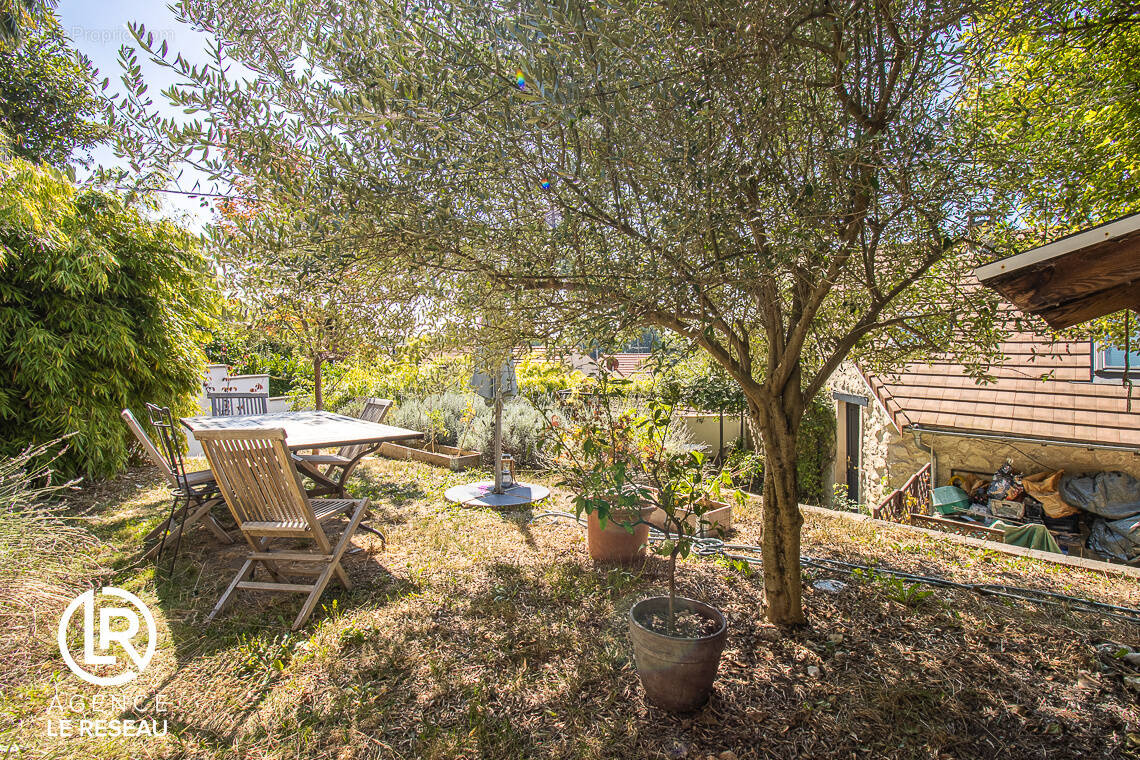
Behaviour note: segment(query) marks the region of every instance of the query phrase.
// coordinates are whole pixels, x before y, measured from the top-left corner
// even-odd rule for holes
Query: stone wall
[[[919,439],[923,447],[933,449],[935,466],[935,485],[947,485],[953,469],[991,474],[1009,459],[1017,472],[1030,473],[1062,469],[1071,474],[1116,470],[1123,471],[1140,478],[1140,455],[1128,452],[1049,444],[998,441],[924,432]],[[914,435],[909,432],[892,435],[889,452],[892,486],[896,487],[931,458],[930,454],[919,447]]]

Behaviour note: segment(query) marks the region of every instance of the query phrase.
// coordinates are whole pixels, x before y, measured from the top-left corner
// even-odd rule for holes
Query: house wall
[[[860,503],[876,506],[891,491],[885,487],[890,474],[890,434],[895,432],[891,420],[858,370],[851,363],[846,363],[832,376],[829,386],[830,392],[866,398],[869,403],[861,408],[860,420],[861,426]],[[833,485],[846,483],[846,423],[842,401],[833,400],[837,418],[836,453],[832,469]]]
[[[1134,453],[1049,444],[998,441],[924,432],[920,438],[922,445],[934,451],[936,485],[948,485],[952,470],[965,470],[991,474],[1009,459],[1017,472],[1030,473],[1062,469],[1071,474],[1116,470],[1124,471],[1140,479],[1140,456]],[[899,434],[892,430],[888,446],[892,488],[902,484],[910,475],[931,459],[930,453],[920,449],[913,433],[909,431]]]
[[[911,430],[898,430],[854,365],[846,364],[832,376],[831,391],[870,398],[869,406],[863,407],[861,440],[863,449],[860,483],[862,503],[873,508],[926,464],[933,461],[935,485],[947,485],[953,470],[964,470],[991,474],[1009,459],[1018,472],[1029,473],[1062,469],[1071,474],[1119,470],[1140,478],[1140,454],[1128,452],[1053,444],[1044,444],[982,439],[950,434],[923,432],[919,437]],[[837,453],[833,469],[836,483],[845,482],[845,445],[841,402],[835,401],[838,416]]]
[[[860,472],[860,503],[873,508],[926,464],[934,461],[934,485],[947,485],[953,470],[962,470],[991,474],[1009,459],[1017,471],[1025,473],[1062,469],[1071,474],[1118,470],[1140,478],[1140,453],[1055,444],[975,438],[961,435],[925,432],[918,436],[910,429],[898,430],[871,388],[853,364],[844,363],[829,381],[829,392],[869,398],[868,406],[862,407],[861,422],[862,458]],[[832,469],[835,484],[845,482],[845,423],[842,401],[834,400],[837,417],[837,450]]]

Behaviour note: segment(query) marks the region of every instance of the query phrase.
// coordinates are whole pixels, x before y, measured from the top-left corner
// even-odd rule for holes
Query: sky
[[[166,40],[171,50],[181,52],[190,62],[205,62],[203,51],[206,37],[187,26],[179,23],[163,0],[61,0],[56,10],[62,25],[77,49],[89,57],[100,72],[99,78],[110,78],[112,90],[121,90],[118,54],[120,46],[135,42],[127,27],[128,22],[142,22],[158,41]],[[164,213],[177,217],[193,229],[198,230],[210,219],[208,210],[200,207],[200,201],[164,193]],[[160,90],[172,82],[162,69],[142,58],[143,74],[150,86],[149,93],[156,103],[162,104]],[[93,151],[96,162],[107,166],[119,164],[109,147],[102,146]]]

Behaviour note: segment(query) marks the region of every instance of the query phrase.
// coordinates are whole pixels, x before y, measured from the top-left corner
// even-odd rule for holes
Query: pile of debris
[[[989,480],[969,474],[954,476],[950,485],[934,489],[934,508],[945,517],[1004,529],[1009,542],[1056,551],[1084,548],[1095,556],[1128,564],[1140,564],[1140,480],[1123,472],[1104,472],[1074,476],[1066,475],[1063,470],[1030,474],[1017,473],[1008,461]]]

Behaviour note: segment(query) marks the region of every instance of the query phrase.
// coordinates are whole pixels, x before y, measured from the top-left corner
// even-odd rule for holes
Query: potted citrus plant
[[[642,447],[641,469],[647,483],[640,496],[653,506],[667,536],[654,547],[657,553],[668,558],[668,594],[646,598],[631,606],[628,619],[637,670],[649,700],[668,711],[683,712],[695,710],[708,701],[727,636],[727,620],[721,611],[704,602],[678,595],[676,577],[677,559],[689,556],[697,538],[709,529],[708,513],[723,508],[722,495],[732,482],[727,471],[710,472],[706,457],[701,451],[669,452],[663,441],[673,409],[666,404],[655,404],[638,421],[642,437],[651,445]],[[735,502],[743,499],[739,491],[732,491]]]
[[[596,523],[614,530],[614,538],[629,536],[625,551],[643,551],[648,537],[648,519],[658,521],[666,535],[652,550],[668,559],[668,594],[643,599],[632,606],[628,619],[637,670],[649,701],[669,711],[684,712],[699,708],[709,698],[727,636],[726,616],[711,605],[677,594],[676,561],[691,554],[696,538],[710,528],[706,513],[723,508],[723,492],[732,482],[726,471],[712,472],[702,451],[674,451],[666,444],[674,407],[658,402],[616,414],[605,400],[574,422],[548,419],[556,439],[555,467],[563,476],[562,484],[575,488],[574,502],[578,515],[588,514],[591,557],[598,558],[602,537],[592,529]],[[733,491],[736,502],[743,499],[739,491]]]
[[[596,561],[629,562],[645,553],[653,507],[643,499],[644,490],[635,479],[639,457],[634,425],[636,415],[632,410],[618,411],[613,408],[612,386],[618,383],[603,376],[602,391],[592,403],[583,406],[576,418],[563,420],[556,416],[547,417],[548,426],[554,435],[554,452],[553,469],[562,476],[559,485],[574,490],[573,504],[577,515],[587,519],[587,543],[590,555]]]

